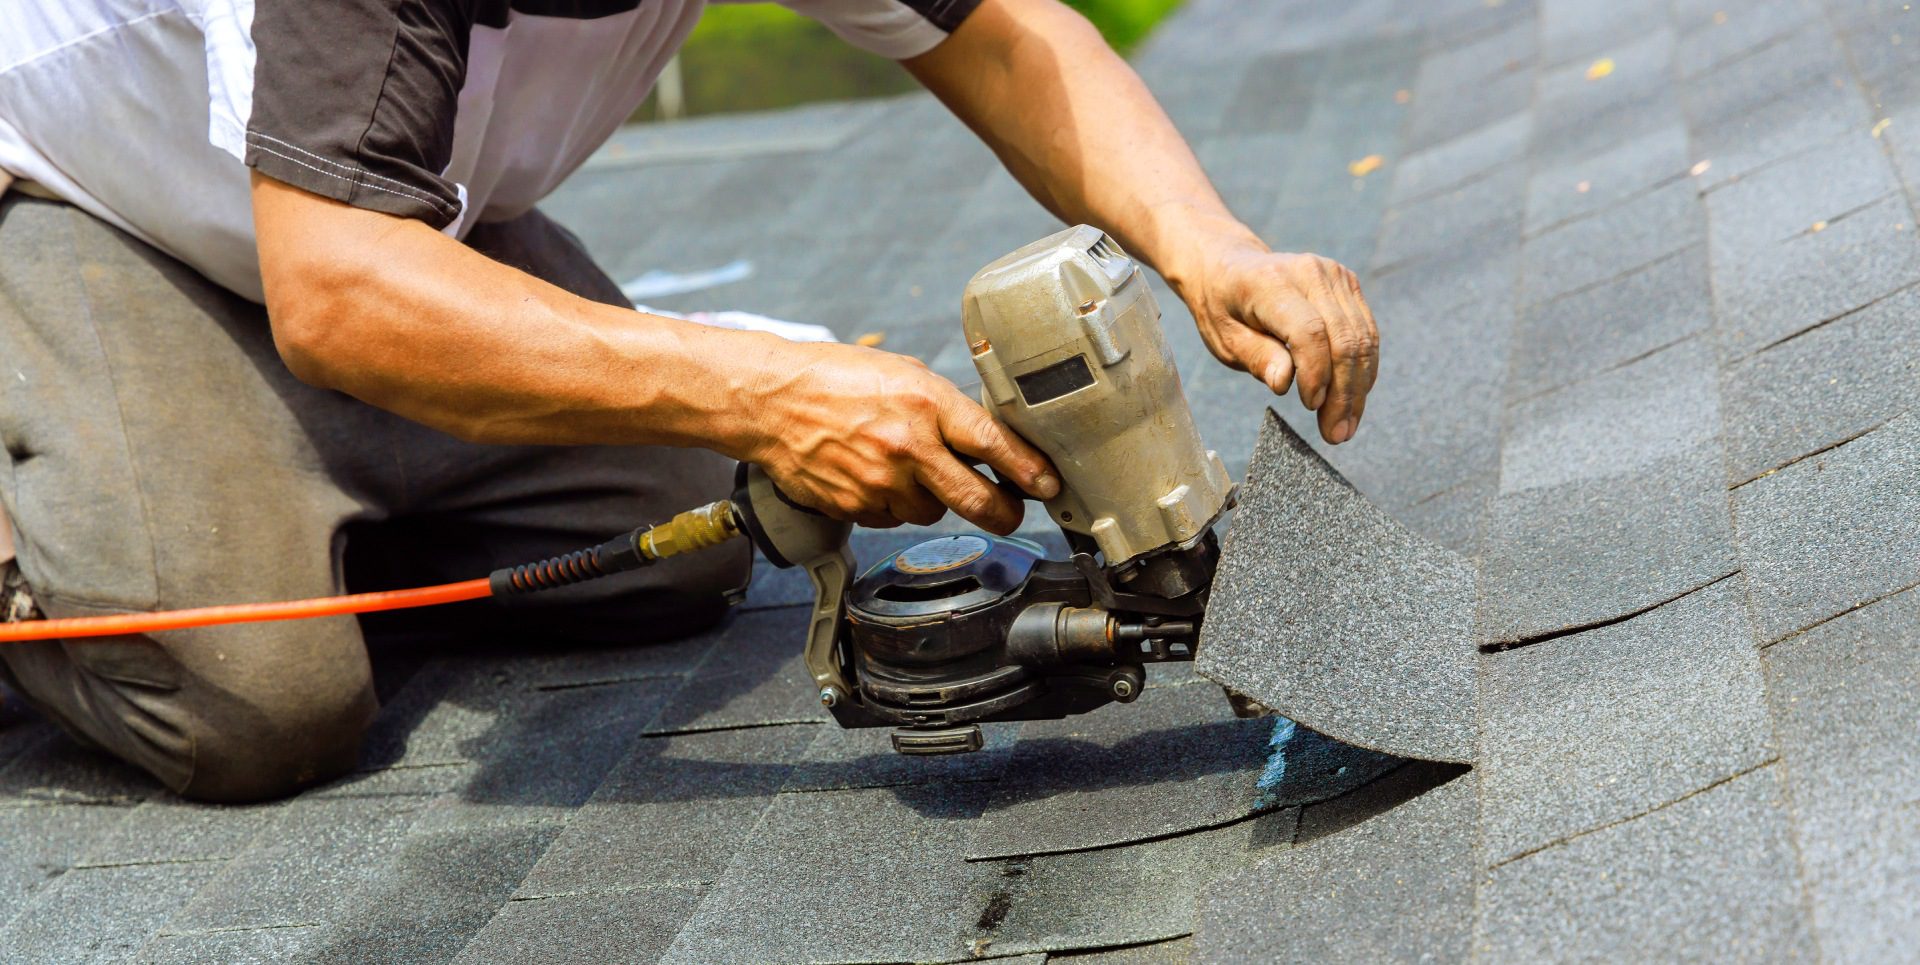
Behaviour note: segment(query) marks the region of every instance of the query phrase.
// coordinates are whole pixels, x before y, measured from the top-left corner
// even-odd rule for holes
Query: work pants
[[[0,197],[0,499],[12,523],[20,568],[47,616],[69,617],[320,596],[346,592],[350,554],[365,591],[459,580],[588,545],[728,492],[732,465],[711,452],[661,448],[490,446],[467,443],[339,394],[299,383],[277,357],[264,308],[218,288],[184,265],[74,207],[15,194]],[[114,638],[0,646],[0,679],[77,738],[128,760],[186,796],[221,801],[277,796],[351,770],[376,704],[361,623],[341,617]],[[734,545],[512,605],[468,603],[434,620],[467,632],[628,642],[692,631],[719,618],[726,593],[746,583],[747,548]],[[615,305],[626,302],[571,235],[535,211],[514,221],[477,227],[470,246],[583,296]]]

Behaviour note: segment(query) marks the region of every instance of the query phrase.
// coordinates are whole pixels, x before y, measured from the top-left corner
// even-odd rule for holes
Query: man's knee
[[[351,694],[323,694],[289,687],[269,705],[217,706],[197,712],[191,776],[185,786],[177,789],[183,796],[207,801],[239,803],[279,798],[351,772],[357,765],[364,736],[378,708],[370,689]]]

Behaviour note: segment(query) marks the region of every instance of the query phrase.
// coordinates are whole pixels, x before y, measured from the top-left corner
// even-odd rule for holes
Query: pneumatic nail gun
[[[1145,664],[1192,659],[1219,551],[1213,528],[1234,501],[1235,489],[1221,460],[1200,438],[1160,325],[1160,312],[1138,265],[1101,231],[1080,225],[1021,248],[979,271],[964,291],[964,330],[989,411],[1050,457],[1060,474],[1062,491],[1044,507],[1066,538],[1071,558],[1054,561],[1037,543],[982,534],[942,535],[891,554],[855,579],[847,527],[789,502],[758,467],[744,466],[732,504],[738,523],[776,566],[805,566],[816,592],[804,659],[824,706],[843,727],[891,726],[893,748],[908,755],[965,752],[982,747],[982,722],[1057,718],[1136,698],[1143,689]]]

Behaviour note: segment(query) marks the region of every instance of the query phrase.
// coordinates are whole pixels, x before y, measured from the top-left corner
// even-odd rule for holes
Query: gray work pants
[[[732,465],[710,452],[659,448],[493,447],[465,443],[347,397],[298,383],[280,363],[263,308],[216,287],[182,264],[71,206],[15,195],[0,197],[0,499],[13,524],[19,566],[47,616],[82,616],[344,593],[347,543],[387,587],[481,577],[494,568],[569,551],[728,492]],[[0,646],[1,678],[76,737],[131,761],[185,795],[218,801],[276,796],[350,770],[376,706],[361,625],[345,618],[169,632],[158,636]],[[746,582],[747,549],[739,544],[512,606],[470,604],[463,619],[505,632],[632,641],[692,629],[719,618],[724,593]],[[620,293],[567,232],[538,214],[478,228],[468,244],[585,297],[624,305]]]

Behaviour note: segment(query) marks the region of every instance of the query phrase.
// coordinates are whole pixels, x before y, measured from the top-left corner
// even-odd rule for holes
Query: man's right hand
[[[762,466],[782,490],[798,502],[861,525],[880,528],[937,522],[949,507],[977,527],[1004,535],[1016,529],[1024,508],[969,465],[980,461],[1036,498],[1049,499],[1059,494],[1058,475],[1045,456],[917,359],[862,347],[832,344],[786,344],[767,354],[763,375],[750,390],[750,405],[760,415],[740,457]]]

